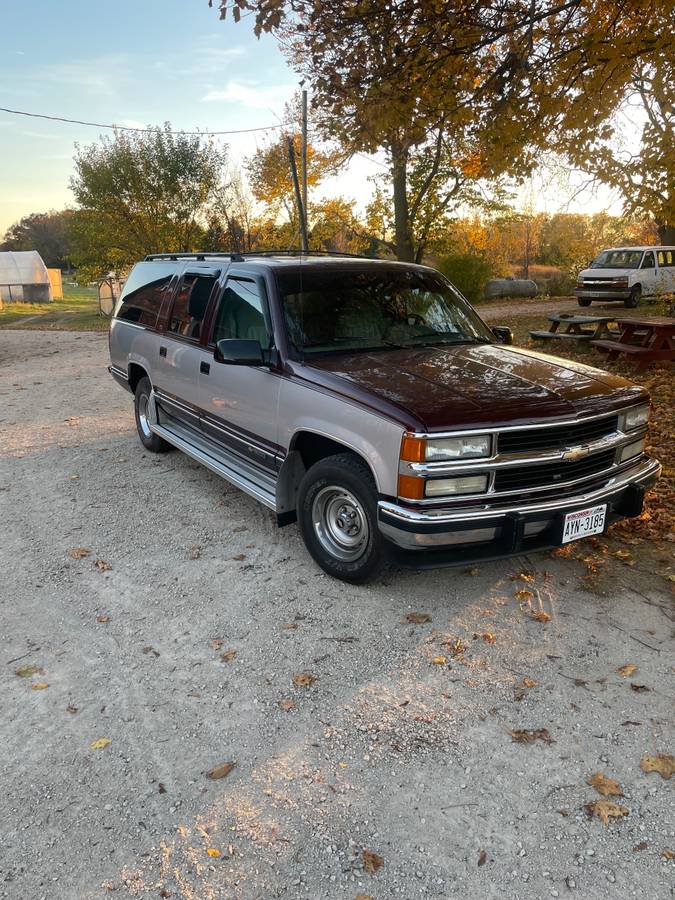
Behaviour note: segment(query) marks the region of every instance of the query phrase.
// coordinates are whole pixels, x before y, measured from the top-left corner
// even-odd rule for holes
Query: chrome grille
[[[555,485],[592,476],[609,468],[613,464],[615,457],[615,449],[593,454],[578,461],[558,461],[537,465],[508,466],[497,470],[495,476],[494,491],[504,491],[525,490],[545,486],[555,487]]]
[[[618,427],[618,417],[615,416],[547,428],[507,431],[500,433],[498,440],[498,450],[500,454],[522,453],[551,450],[556,451],[575,446],[583,445],[615,432]]]

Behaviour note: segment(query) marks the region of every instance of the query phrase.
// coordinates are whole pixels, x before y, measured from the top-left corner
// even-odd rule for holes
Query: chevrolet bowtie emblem
[[[562,456],[563,460],[572,461],[578,460],[590,454],[590,448],[587,446],[578,446],[576,447],[570,448],[563,451]]]

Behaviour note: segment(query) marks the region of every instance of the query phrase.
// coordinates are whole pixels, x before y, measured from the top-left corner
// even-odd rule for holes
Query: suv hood
[[[637,270],[633,268],[588,268],[583,270],[579,273],[578,278],[612,278],[625,277],[630,275]]]
[[[327,355],[295,368],[296,375],[396,419],[410,429],[428,431],[501,425],[529,424],[534,421],[562,417],[580,417],[607,412],[647,399],[646,392],[640,387],[601,370],[533,351],[500,345],[462,345],[453,347],[429,347],[365,353]]]

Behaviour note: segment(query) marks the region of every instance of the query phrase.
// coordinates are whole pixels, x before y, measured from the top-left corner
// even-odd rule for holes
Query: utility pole
[[[303,204],[297,170],[293,140],[292,136],[287,136],[287,143],[289,159],[297,206],[299,215],[302,249],[305,253],[308,249],[308,242],[305,209]]]
[[[307,148],[308,138],[307,134],[308,128],[307,92],[304,88],[302,91],[302,120],[301,143],[301,168],[302,202],[305,215],[305,225],[307,225],[308,198],[307,200],[308,184],[307,157]]]

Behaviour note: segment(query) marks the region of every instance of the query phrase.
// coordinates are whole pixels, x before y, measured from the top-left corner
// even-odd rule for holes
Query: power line
[[[113,130],[148,133],[180,134],[187,135],[212,136],[228,135],[248,133],[278,129],[294,123],[284,122],[272,125],[243,129],[223,131],[166,131],[161,128],[149,128],[97,123],[44,114],[40,114],[0,107],[0,111],[11,114],[72,124],[81,125]]]

